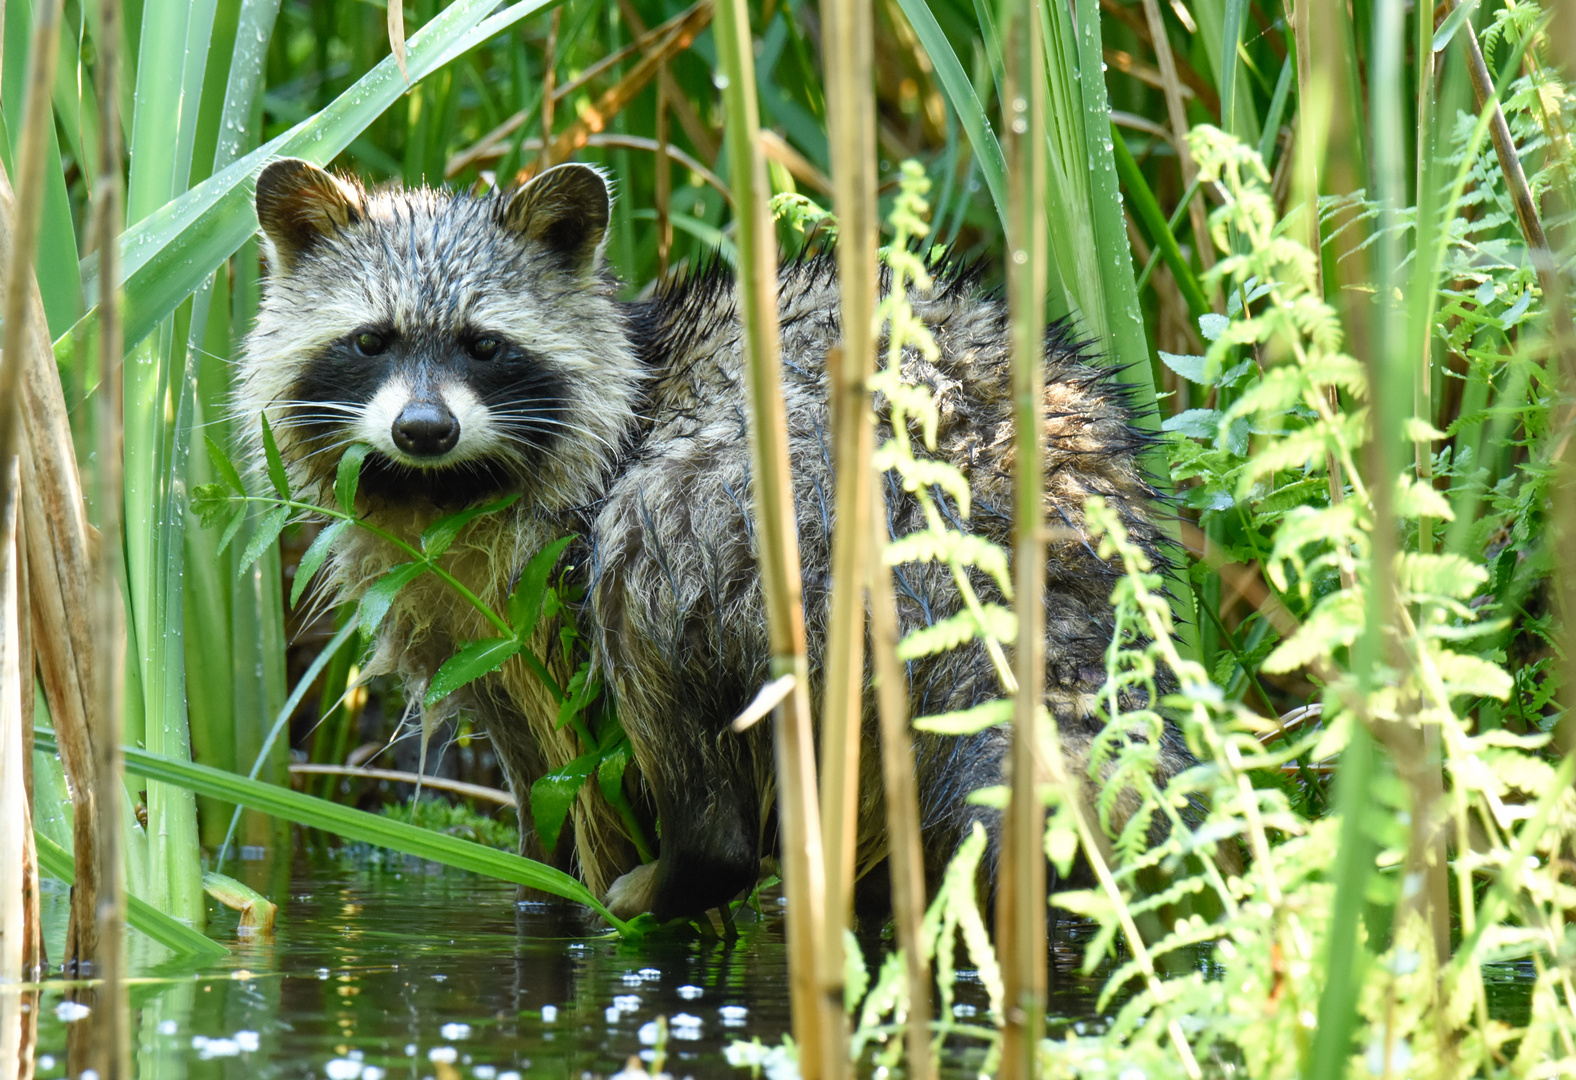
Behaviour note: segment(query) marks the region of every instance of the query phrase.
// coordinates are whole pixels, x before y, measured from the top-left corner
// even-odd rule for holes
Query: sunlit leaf
[[[522,571],[508,602],[509,621],[517,636],[523,641],[531,637],[541,617],[547,584],[552,571],[562,553],[575,537],[571,535],[559,539],[535,554]]]
[[[348,515],[353,515],[360,473],[363,463],[372,448],[366,444],[357,442],[350,445],[342,456],[337,468],[335,486],[335,499],[342,511]]]
[[[387,571],[367,589],[360,602],[359,617],[362,632],[370,638],[383,621],[400,590],[407,585],[428,568],[425,563],[411,562],[398,565]]]
[[[535,829],[545,851],[552,852],[556,847],[560,833],[579,792],[598,765],[598,754],[590,753],[576,758],[561,768],[548,773],[533,783],[530,794],[530,806]]]
[[[445,697],[476,679],[495,671],[520,650],[521,644],[517,638],[489,638],[467,644],[442,664],[431,681],[424,697],[424,704],[430,708]]]

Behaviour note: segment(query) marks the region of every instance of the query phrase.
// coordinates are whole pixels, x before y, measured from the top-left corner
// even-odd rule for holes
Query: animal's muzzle
[[[406,405],[392,425],[392,440],[401,451],[414,457],[436,457],[447,453],[457,445],[460,434],[460,423],[444,403],[430,401],[414,401]]]

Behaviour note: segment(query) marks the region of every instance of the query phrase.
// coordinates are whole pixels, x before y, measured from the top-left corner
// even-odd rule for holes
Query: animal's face
[[[631,412],[639,372],[598,262],[609,217],[609,193],[601,175],[582,165],[559,166],[521,187],[481,198],[429,190],[368,192],[299,160],[272,163],[259,177],[256,201],[271,274],[255,331],[250,337],[237,406],[252,429],[260,428],[257,411],[266,411],[284,455],[299,479],[321,491],[345,446],[360,441],[374,448],[363,468],[362,489],[375,503],[449,508],[508,491],[533,491],[571,503],[599,478]]]

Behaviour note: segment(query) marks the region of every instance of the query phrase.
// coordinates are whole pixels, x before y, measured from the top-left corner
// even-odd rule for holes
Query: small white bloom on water
[[[954,1017],[964,1018],[973,1017],[978,1014],[976,1006],[966,1003],[958,1003],[953,1006],[952,1010]]]
[[[613,998],[613,1006],[621,1012],[634,1012],[639,1009],[641,998],[637,995],[631,994],[629,995],[618,995]]]
[[[251,1053],[257,1051],[260,1045],[260,1037],[258,1032],[243,1029],[235,1034],[234,1039],[243,1052]]]
[[[654,1020],[642,1025],[639,1029],[637,1035],[640,1043],[645,1046],[654,1046],[658,1038],[658,1025]]]
[[[198,1054],[200,1059],[208,1059],[222,1057],[234,1057],[240,1054],[241,1048],[237,1040],[225,1038],[208,1039]]]
[[[98,1080],[98,1075],[95,1069],[84,1069],[79,1075],[79,1080]]]
[[[176,1034],[178,1030],[178,1023],[170,1018],[159,1022],[157,1026],[157,1030],[159,1034],[168,1036]]]
[[[68,1023],[76,1021],[90,1015],[90,1007],[79,1002],[71,1001],[63,1001],[56,1006],[55,1013],[58,1019]]]
[[[441,983],[447,981],[447,974],[434,974],[432,977],[433,980]]]
[[[433,1047],[428,1054],[428,1060],[433,1063],[450,1064],[454,1063],[458,1057],[457,1050],[451,1046]]]
[[[672,1017],[670,1021],[670,1028],[673,1038],[680,1040],[699,1040],[701,1033],[701,1018],[690,1014],[680,1013]]]
[[[330,970],[325,967],[321,967],[316,970],[317,979],[326,980],[330,977]]]
[[[41,1055],[37,1060],[37,1065],[40,1070],[47,1071],[52,1070],[55,1066],[55,1059],[50,1055]],[[81,1075],[86,1076],[93,1070],[87,1070]]]
[[[611,1025],[616,1023],[620,1017],[621,1013],[616,1005],[611,1005],[606,1008],[605,1013],[606,1022]]]
[[[622,976],[622,981],[625,986],[639,986],[644,980],[640,974],[636,972],[627,972]]]
[[[473,1076],[480,1080],[495,1080],[497,1074],[497,1070],[494,1066],[487,1064],[483,1064],[474,1066],[472,1072]]]
[[[497,1080],[521,1080],[521,1076],[519,1072],[513,1070],[509,1070],[499,1074]]]
[[[698,986],[688,984],[678,987],[677,991],[680,997],[685,1000],[694,1000],[700,998],[703,993],[703,989]]]
[[[366,1066],[362,1073],[361,1080],[384,1080],[385,1074],[385,1070],[377,1066]]]
[[[413,1043],[405,1045],[405,1055],[411,1057],[416,1056],[418,1049],[417,1045]]]
[[[327,1080],[358,1080],[363,1074],[364,1068],[361,1063],[347,1058],[332,1059],[324,1065]]]
[[[743,1024],[748,1012],[747,1007],[738,1005],[724,1005],[717,1010],[724,1024],[731,1026],[739,1026]]]
[[[468,1038],[471,1034],[471,1028],[468,1024],[455,1022],[443,1024],[440,1029],[440,1033],[444,1039],[453,1041]]]
[[[660,979],[661,975],[660,969],[652,968],[647,967],[639,970],[638,974],[644,980],[653,980]]]
[[[553,1023],[556,1021],[557,1013],[556,1005],[548,1004],[541,1007],[541,1018],[544,1023]]]

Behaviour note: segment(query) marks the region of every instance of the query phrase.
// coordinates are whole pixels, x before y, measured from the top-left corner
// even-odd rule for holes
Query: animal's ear
[[[268,253],[270,266],[275,270],[287,270],[317,242],[361,219],[363,215],[362,194],[358,187],[342,181],[308,162],[293,157],[271,162],[258,177],[256,188],[256,213],[270,247]]]
[[[520,187],[503,195],[502,221],[506,227],[558,254],[568,269],[581,272],[593,264],[603,242],[610,219],[611,197],[606,180],[597,170],[583,164],[569,163],[549,169]]]

